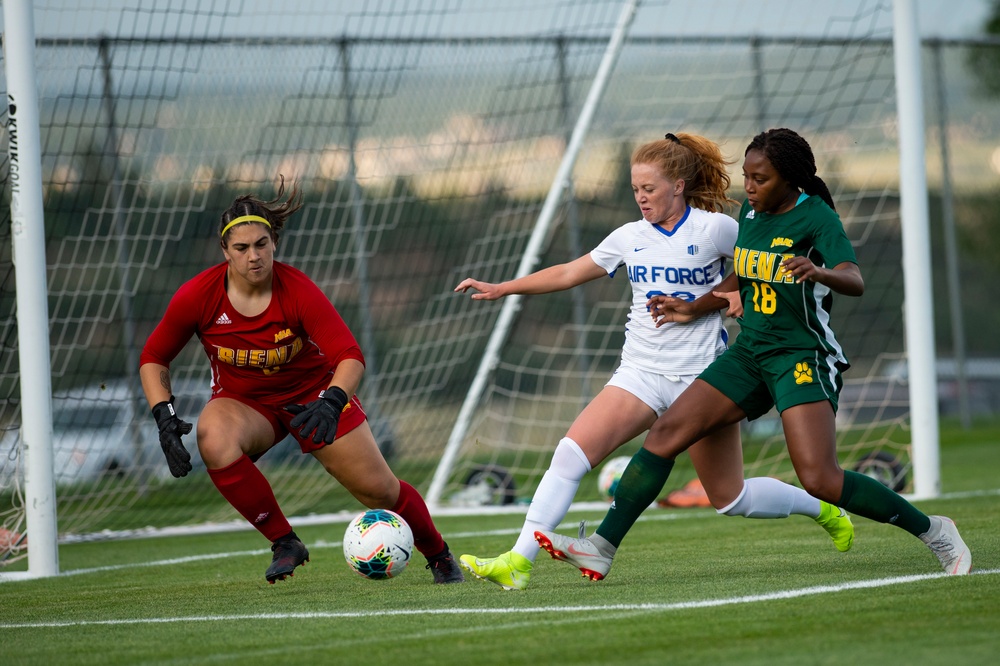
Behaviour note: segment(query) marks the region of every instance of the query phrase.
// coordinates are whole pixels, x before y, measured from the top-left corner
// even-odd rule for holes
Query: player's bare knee
[[[209,469],[218,469],[227,466],[239,458],[242,453],[238,448],[227,444],[217,438],[203,438],[199,433],[198,442],[198,448],[202,459]]]
[[[706,491],[713,506],[719,515],[734,516],[745,516],[749,503],[743,501],[749,490],[745,482],[736,494],[731,497],[728,501],[722,501],[722,496],[718,494],[713,495],[706,486]]]
[[[817,472],[799,473],[799,480],[804,490],[811,495],[821,500],[831,503],[835,503],[839,501],[842,488],[842,477],[838,478],[834,475]]]
[[[363,489],[352,489],[351,492],[354,497],[365,506],[370,509],[393,509],[399,497],[399,485],[397,481],[393,483],[380,484],[376,487],[367,487]]]
[[[644,448],[659,456],[667,458],[674,458],[704,436],[703,429],[677,416],[673,416],[670,409],[658,419],[649,430],[643,444]]]
[[[209,469],[216,469],[227,466],[236,460],[244,453],[237,438],[230,432],[226,432],[224,428],[214,426],[210,424],[203,425],[199,419],[197,430],[197,445],[202,459]]]
[[[707,493],[709,501],[713,508],[721,515],[739,515],[729,512],[738,499],[738,495],[730,499],[726,500],[719,496],[714,496],[708,493]]]

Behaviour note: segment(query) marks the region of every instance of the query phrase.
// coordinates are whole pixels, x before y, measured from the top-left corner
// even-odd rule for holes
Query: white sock
[[[761,519],[784,518],[792,514],[801,514],[815,519],[819,517],[821,508],[819,500],[799,488],[769,477],[757,477],[745,480],[743,490],[735,501],[722,509],[716,511],[721,514]]]
[[[534,538],[534,530],[553,530],[564,518],[572,502],[581,480],[592,469],[586,456],[577,443],[565,436],[557,445],[548,469],[544,474],[534,494],[519,536],[512,550],[534,562],[540,548]]]

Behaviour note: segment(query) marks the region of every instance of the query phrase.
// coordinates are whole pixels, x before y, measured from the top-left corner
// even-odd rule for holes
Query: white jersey
[[[633,294],[632,304],[628,317],[622,363],[632,364],[651,372],[670,375],[698,374],[725,350],[727,338],[721,310],[688,323],[667,323],[657,329],[645,304],[651,296],[662,294],[693,300],[710,291],[725,277],[726,260],[733,257],[738,225],[734,219],[724,214],[688,207],[684,218],[669,232],[644,220],[628,223],[615,230],[590,253],[591,258],[612,276],[622,264],[626,267]]]

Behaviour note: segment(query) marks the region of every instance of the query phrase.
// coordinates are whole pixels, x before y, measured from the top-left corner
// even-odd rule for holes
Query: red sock
[[[414,547],[427,558],[440,554],[445,548],[444,540],[434,524],[424,500],[417,490],[405,481],[400,480],[400,490],[398,499],[392,510],[400,515],[409,524],[414,536]]]
[[[219,491],[234,508],[271,542],[293,531],[281,510],[267,480],[251,460],[245,455],[225,468],[208,470],[211,479]]]

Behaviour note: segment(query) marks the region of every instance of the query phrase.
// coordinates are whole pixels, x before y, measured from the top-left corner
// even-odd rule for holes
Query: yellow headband
[[[244,215],[234,219],[225,226],[219,236],[223,238],[230,228],[238,224],[249,222],[258,222],[270,228],[271,226],[268,220],[261,216],[255,215]]]

